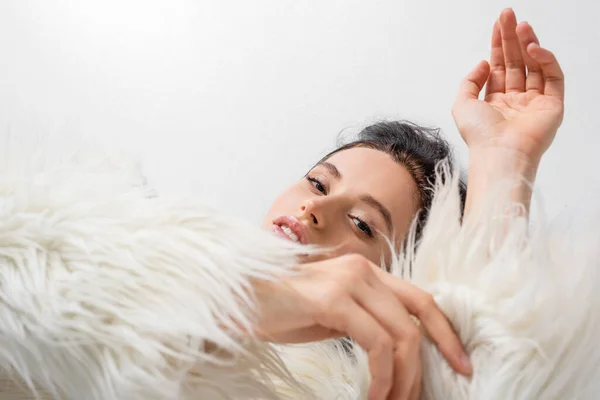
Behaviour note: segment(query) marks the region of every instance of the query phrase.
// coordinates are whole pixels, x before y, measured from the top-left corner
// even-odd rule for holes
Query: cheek
[[[291,215],[299,209],[303,199],[301,190],[295,185],[283,191],[272,203],[263,222],[263,227],[270,227],[273,219],[274,219],[283,215]]]
[[[360,254],[376,265],[380,266],[382,257],[383,256],[386,261],[390,258],[390,253],[388,247],[383,245],[380,243],[367,243],[359,239],[352,232],[341,236],[339,234],[335,235],[335,241],[324,247],[336,247],[333,251],[329,253],[327,259],[349,254]]]

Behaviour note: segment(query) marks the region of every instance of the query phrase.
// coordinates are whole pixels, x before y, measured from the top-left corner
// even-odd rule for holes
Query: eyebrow
[[[363,195],[359,199],[363,202],[376,209],[381,215],[385,222],[388,232],[393,232],[393,227],[392,220],[390,211],[382,204],[372,196],[368,194]],[[335,165],[327,161],[323,161],[318,165],[321,165],[327,169],[329,173],[337,179],[342,179],[343,176]]]
[[[324,161],[319,164],[325,167],[331,175],[332,175],[337,179],[341,179],[342,177],[342,175],[338,169],[335,165],[329,162],[325,161]]]

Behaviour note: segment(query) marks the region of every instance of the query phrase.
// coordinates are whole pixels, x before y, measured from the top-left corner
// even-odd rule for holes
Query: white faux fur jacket
[[[350,355],[333,342],[293,346],[276,346],[251,340],[240,341],[228,326],[233,318],[247,322],[250,317],[238,299],[248,293],[249,278],[275,279],[290,270],[299,249],[264,232],[213,212],[195,201],[154,196],[135,168],[101,157],[37,163],[21,155],[0,159],[0,399],[138,400],[179,399],[363,399],[369,382],[366,358],[358,347]],[[418,252],[401,254],[394,266],[395,273],[412,268],[411,282],[432,293],[455,327],[472,358],[475,373],[470,379],[455,374],[430,342],[421,345],[424,364],[423,399],[583,399],[600,397],[600,228],[586,229],[544,222],[528,229],[525,219],[502,217],[504,204],[498,195],[483,208],[481,223],[459,224],[459,202],[455,182],[437,189],[436,198]],[[245,296],[247,305],[252,305],[252,296]]]

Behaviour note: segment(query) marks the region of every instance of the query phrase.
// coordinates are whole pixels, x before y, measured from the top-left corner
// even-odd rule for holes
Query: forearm
[[[465,207],[465,215],[480,206],[498,185],[510,185],[508,199],[513,203],[521,204],[525,212],[529,212],[533,185],[537,172],[539,161],[514,151],[506,149],[477,149],[470,149],[468,169],[468,178],[467,195]]]

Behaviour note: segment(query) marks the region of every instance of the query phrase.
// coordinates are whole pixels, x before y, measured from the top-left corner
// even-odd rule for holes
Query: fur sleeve
[[[221,216],[193,202],[171,201],[154,196],[135,169],[104,158],[87,158],[83,163],[72,159],[51,166],[33,167],[29,158],[18,167],[6,162],[0,174],[0,368],[6,382],[21,381],[25,390],[52,398],[80,400],[157,399],[274,398],[274,390],[266,374],[294,384],[271,346],[250,340],[242,341],[237,338],[234,320],[248,327],[252,302],[248,281],[253,278],[271,278],[286,273],[294,262],[295,249],[268,234]],[[0,398],[11,400],[3,390],[0,386]]]
[[[435,200],[417,254],[405,256],[404,263],[412,268],[412,281],[434,295],[438,304],[453,323],[473,362],[474,373],[471,379],[454,374],[430,342],[424,342],[422,353],[424,365],[423,399],[521,399],[597,399],[600,379],[600,237],[597,224],[577,224],[573,214],[571,219],[558,218],[552,222],[545,220],[541,211],[539,219],[530,223],[517,212],[511,214],[508,197],[511,182],[499,182],[495,192],[489,194],[487,201],[471,213],[474,217],[460,225],[459,200],[455,183],[437,188]]]

